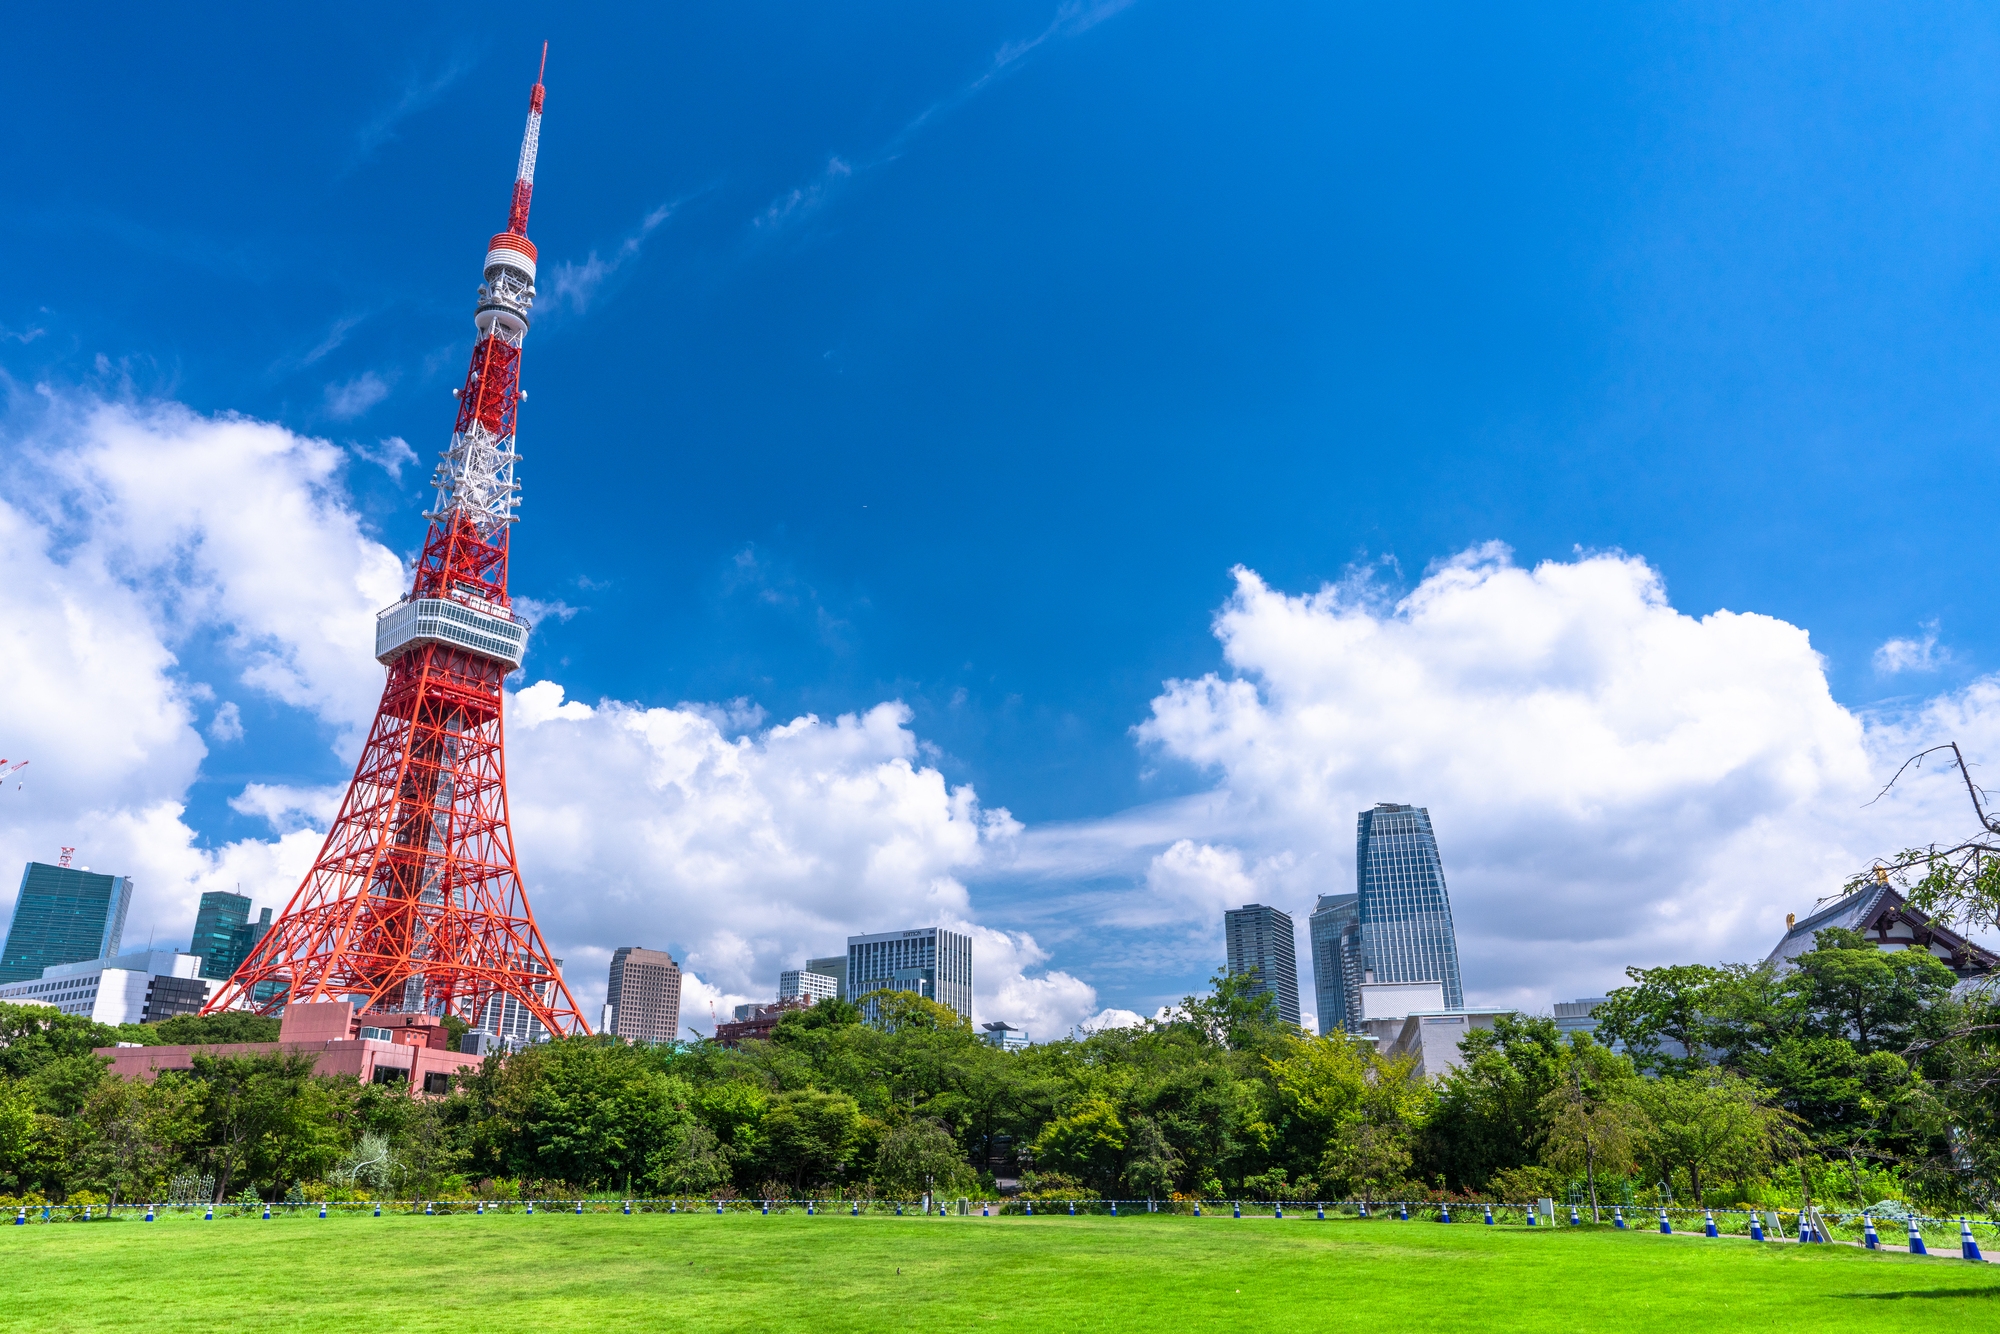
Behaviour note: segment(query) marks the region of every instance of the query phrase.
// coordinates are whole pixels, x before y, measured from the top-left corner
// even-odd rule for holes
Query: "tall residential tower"
[[[1252,973],[1258,977],[1258,990],[1273,997],[1280,1020],[1296,1026],[1301,1021],[1296,963],[1293,918],[1273,907],[1251,904],[1225,912],[1227,970],[1230,975]]]

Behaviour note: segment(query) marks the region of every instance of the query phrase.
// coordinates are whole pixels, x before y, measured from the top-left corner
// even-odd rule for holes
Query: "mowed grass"
[[[535,1216],[217,1218],[14,1227],[0,1231],[0,1329],[99,1330],[255,1328],[260,1331],[751,1330],[943,1329],[983,1320],[1017,1328],[1509,1330],[1598,1329],[1972,1330],[2000,1325],[2000,1267],[1863,1251],[1627,1232],[1358,1220],[1187,1218],[971,1218],[540,1214]]]

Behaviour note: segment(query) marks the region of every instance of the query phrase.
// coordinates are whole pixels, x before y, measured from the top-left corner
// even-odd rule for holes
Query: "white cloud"
[[[1878,806],[1862,809],[1901,758],[1934,738],[1986,738],[2000,755],[2000,688],[1989,683],[1904,719],[1861,719],[1835,702],[1805,631],[1769,617],[1721,611],[1696,619],[1672,608],[1657,573],[1639,559],[1607,554],[1520,570],[1497,545],[1446,562],[1399,603],[1351,583],[1286,597],[1245,569],[1215,624],[1231,672],[1168,683],[1139,734],[1157,753],[1212,773],[1213,790],[1104,821],[1027,834],[1017,866],[1049,878],[1077,866],[1098,877],[1122,867],[1141,887],[1098,908],[1103,921],[1182,923],[1220,960],[1220,908],[1254,894],[1305,919],[1317,894],[1352,890],[1354,813],[1384,799],[1428,806],[1439,835],[1469,991],[1480,1001],[1539,1005],[1615,983],[1624,964],[1762,957],[1789,911],[1802,911],[1880,853],[1956,833],[1966,822],[1961,802],[1931,773],[1909,781]]]
[[[1937,621],[1923,624],[1924,633],[1921,638],[1891,638],[1876,649],[1873,655],[1873,664],[1878,675],[1894,675],[1907,671],[1932,672],[1951,660],[1949,650],[1939,647]]]
[[[239,706],[234,701],[226,701],[217,708],[207,730],[211,739],[221,743],[227,743],[241,740],[245,734]]]
[[[325,411],[337,420],[348,420],[362,415],[388,396],[393,382],[371,370],[343,382],[327,385],[325,389]]]
[[[608,257],[603,257],[593,248],[582,263],[564,260],[549,269],[544,312],[566,308],[578,314],[584,314],[603,288],[625,265],[639,256],[650,236],[692,196],[687,196],[661,205],[647,213],[635,229],[621,240]]]
[[[239,813],[261,819],[281,834],[303,829],[326,830],[336,814],[345,791],[345,785],[304,788],[251,782],[238,795],[229,799],[229,806]]]
[[[388,436],[371,445],[358,445],[352,446],[359,457],[381,468],[395,481],[400,482],[402,468],[418,462],[418,455],[402,436]]]

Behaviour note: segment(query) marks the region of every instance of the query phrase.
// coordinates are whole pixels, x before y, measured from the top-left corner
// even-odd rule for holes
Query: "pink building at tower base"
[[[438,1017],[418,1014],[355,1013],[352,1002],[297,1003],[286,1007],[277,1043],[122,1046],[95,1049],[98,1056],[110,1059],[110,1073],[122,1078],[150,1080],[163,1071],[190,1071],[194,1056],[226,1057],[286,1052],[313,1056],[316,1075],[352,1075],[363,1083],[404,1083],[417,1094],[446,1093],[451,1076],[479,1067],[482,1058],[449,1049],[447,1032]]]

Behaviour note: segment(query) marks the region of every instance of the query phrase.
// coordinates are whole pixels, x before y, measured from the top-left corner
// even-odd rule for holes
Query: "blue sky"
[[[1996,376],[1996,19],[1976,7],[1495,11],[1491,8],[1137,4],[380,8],[296,17],[253,7],[98,18],[53,7],[14,20],[0,355],[17,423],[37,393],[245,415],[342,448],[346,503],[392,552],[415,550],[428,459],[447,434],[483,239],[500,225],[538,43],[551,42],[534,220],[544,292],[527,349],[515,590],[547,605],[526,679],[558,678],[570,699],[658,707],[746,698],[775,722],[904,702],[916,761],[1036,831],[1102,830],[1228,785],[1229,763],[1139,732],[1169,679],[1256,676],[1214,633],[1240,564],[1294,596],[1365,573],[1383,608],[1461,554],[1497,540],[1520,569],[1612,552],[1643,560],[1680,614],[1758,613],[1806,631],[1834,701],[1858,718],[1901,717],[1979,685],[2000,653],[1987,604]],[[1108,1004],[1145,1011],[1204,977],[1200,947],[1125,950],[1082,905],[1148,879],[1145,861],[1018,859],[960,867],[978,920],[1021,932]],[[209,744],[183,795],[197,848],[263,836],[245,784],[335,785],[347,774],[338,719],[265,690],[236,689],[242,740]],[[240,677],[229,623],[191,620],[163,632],[188,680]],[[1325,809],[1322,870],[1282,882],[1294,910],[1338,884],[1352,801]],[[1251,886],[1271,860],[1309,855],[1235,836]],[[1746,929],[1822,887],[1776,880]],[[1417,769],[1364,799],[1428,801]],[[1608,955],[1563,980],[1605,986]],[[1451,876],[1453,815],[1433,802]]]

